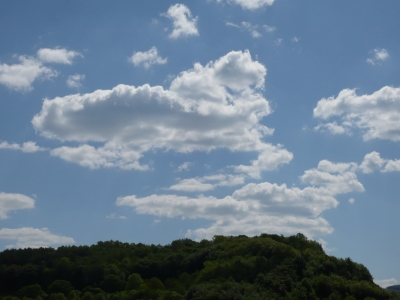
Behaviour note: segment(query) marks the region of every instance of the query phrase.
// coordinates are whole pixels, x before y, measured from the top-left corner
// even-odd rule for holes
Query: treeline
[[[314,241],[308,240],[303,234],[287,237],[276,235],[263,234],[252,238],[244,236],[231,237],[217,236],[211,241],[205,240],[198,242],[187,239],[177,240],[166,246],[122,243],[117,241],[100,242],[91,246],[74,246],[51,248],[6,250],[0,253],[0,300],[28,299],[43,300],[109,300],[150,299],[173,300],[185,299],[202,300],[214,300],[300,299],[343,299],[347,300],[382,299],[400,299],[396,292],[388,292],[373,283],[373,279],[367,268],[360,264],[353,262],[350,258],[340,259],[325,254],[320,244]]]

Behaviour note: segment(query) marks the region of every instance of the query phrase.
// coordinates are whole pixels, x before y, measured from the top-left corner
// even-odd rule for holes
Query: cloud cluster
[[[4,219],[8,218],[7,212],[23,209],[30,209],[34,208],[35,202],[33,199],[27,196],[21,194],[17,194],[0,192],[0,219]]]
[[[186,5],[182,4],[176,4],[172,5],[164,15],[169,18],[173,21],[173,30],[171,34],[170,33],[170,38],[175,39],[186,36],[199,35],[197,27],[197,23],[198,17],[192,17],[190,9]]]
[[[373,55],[373,57],[367,59],[367,63],[374,65],[382,62],[388,59],[389,57],[389,53],[384,49],[377,48],[372,51]]]
[[[79,53],[74,51],[69,51],[62,48],[51,49],[47,48],[42,48],[37,51],[36,57],[28,56],[18,56],[19,63],[10,65],[6,64],[0,64],[0,83],[13,90],[23,92],[32,90],[32,83],[39,79],[48,80],[58,76],[58,72],[48,67],[44,66],[44,63],[51,63],[72,64],[74,58],[78,56],[83,56]]]
[[[11,240],[15,241],[15,243],[7,246],[7,248],[33,248],[48,247],[58,245],[74,244],[75,243],[74,239],[69,237],[58,235],[52,233],[46,228],[41,228],[41,229],[29,227],[24,227],[22,228],[14,229],[4,228],[0,229],[0,239]]]
[[[326,120],[334,118],[336,120],[332,123],[328,122],[320,125],[315,128],[317,130],[328,130],[333,133],[351,133],[353,129],[358,129],[362,131],[364,140],[379,139],[383,139],[395,141],[400,141],[400,88],[386,86],[369,95],[357,95],[355,90],[347,89],[341,91],[337,97],[322,98],[313,111],[314,117]]]
[[[33,118],[32,123],[35,129],[44,136],[66,142],[77,142],[82,144],[76,147],[65,146],[52,150],[51,154],[68,161],[92,168],[107,167],[144,170],[149,167],[138,162],[145,152],[158,149],[171,150],[184,153],[196,151],[209,151],[220,148],[238,151],[258,153],[258,158],[248,166],[243,165],[235,167],[237,172],[247,173],[253,177],[259,177],[261,171],[274,169],[281,164],[288,163],[294,156],[280,145],[275,146],[264,142],[263,137],[273,134],[273,130],[260,124],[263,117],[271,113],[269,102],[258,92],[264,87],[265,67],[257,61],[253,61],[249,52],[232,51],[219,59],[204,66],[196,62],[193,69],[183,72],[172,81],[169,90],[159,86],[144,85],[137,87],[125,85],[119,85],[110,90],[99,90],[84,95],[76,94],[44,100],[41,112]]]
[[[151,49],[145,52],[135,52],[129,59],[129,61],[133,63],[136,67],[142,65],[147,69],[152,65],[157,64],[166,64],[167,62],[167,58],[163,58],[158,55],[158,51],[156,47],[152,47]]]
[[[265,6],[271,6],[274,2],[276,0],[225,0],[229,3],[240,5],[243,9],[246,9],[253,10],[261,8]],[[217,2],[221,2],[224,0],[217,0]]]
[[[371,173],[375,171],[386,172],[396,172],[400,171],[400,160],[393,160],[383,159],[381,158],[379,153],[374,151],[366,155],[365,156],[363,161],[360,166],[360,168],[362,172],[367,174]]]
[[[302,182],[307,185],[304,189],[293,187],[288,187],[284,184],[280,185],[267,182],[248,184],[236,191],[232,195],[221,199],[201,195],[197,197],[190,197],[175,195],[152,195],[147,197],[139,198],[134,195],[118,198],[116,202],[117,206],[127,206],[134,207],[137,213],[172,218],[176,217],[199,218],[214,221],[208,228],[199,228],[188,232],[188,235],[194,235],[196,239],[209,238],[216,234],[225,234],[229,235],[238,234],[255,235],[264,232],[290,234],[301,232],[310,237],[332,233],[333,229],[326,220],[320,217],[321,212],[337,207],[338,202],[335,198],[336,195],[354,192],[363,192],[364,188],[357,178],[354,169],[357,165],[353,163],[347,164],[343,163],[337,164],[327,161],[321,161],[317,169],[308,170],[300,177]],[[207,184],[199,180],[198,184],[203,184],[204,190],[208,188]]]

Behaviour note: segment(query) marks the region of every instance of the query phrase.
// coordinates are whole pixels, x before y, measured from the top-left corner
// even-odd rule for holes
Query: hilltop
[[[200,300],[215,299],[249,300],[266,299],[363,299],[400,299],[400,295],[383,289],[374,284],[372,276],[366,267],[347,258],[342,259],[327,255],[319,243],[307,239],[303,234],[287,237],[269,234],[264,234],[251,238],[244,236],[215,236],[212,241],[204,240],[198,242],[187,239],[176,240],[166,246],[123,243],[118,241],[99,242],[91,246],[71,246],[58,248],[20,249],[6,250],[0,253],[0,288],[1,300],[24,299],[49,300],[78,299],[86,300],[149,299],[173,300],[186,299]]]

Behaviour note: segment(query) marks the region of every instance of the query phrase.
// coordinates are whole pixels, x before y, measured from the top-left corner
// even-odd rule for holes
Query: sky
[[[3,2],[0,14],[0,249],[70,245],[88,245],[107,240],[163,245],[182,238],[197,240],[210,239],[215,235],[302,234],[321,243],[328,254],[352,260],[367,266],[378,285],[387,286],[400,283],[400,241],[398,237],[400,202],[400,39],[400,2],[396,0],[378,1],[255,0],[127,1],[16,1]]]

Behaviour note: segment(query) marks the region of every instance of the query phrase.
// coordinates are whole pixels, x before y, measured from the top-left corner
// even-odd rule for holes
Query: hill
[[[71,246],[58,248],[22,249],[6,250],[0,253],[0,300],[34,299],[65,300],[80,299],[84,300],[151,299],[171,300],[188,299],[198,300],[217,299],[248,300],[267,299],[339,299],[354,300],[375,299],[400,299],[400,295],[383,289],[373,283],[373,279],[366,267],[353,261],[349,258],[341,259],[325,254],[320,244],[314,241],[308,240],[303,234],[287,237],[276,235],[263,234],[256,237],[236,236],[238,237],[215,236],[212,241],[205,240],[198,242],[187,239],[177,240],[166,246],[122,243],[117,241],[100,242],[91,246]]]
[[[399,295],[400,293],[400,285],[392,285],[394,286],[390,286],[386,288],[386,289],[390,291],[394,291],[398,293]]]

